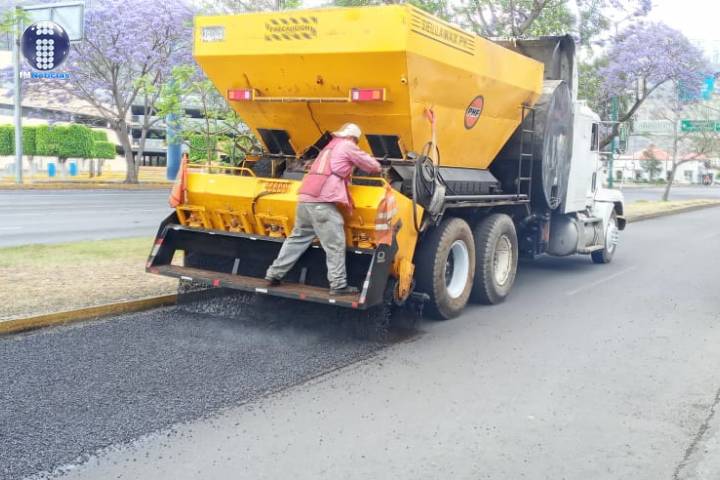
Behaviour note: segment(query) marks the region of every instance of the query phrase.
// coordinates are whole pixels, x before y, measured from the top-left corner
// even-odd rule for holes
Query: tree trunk
[[[93,159],[88,159],[88,170],[89,178],[93,178],[95,175],[95,160]]]
[[[678,121],[674,121],[673,134],[672,161],[672,167],[671,171],[670,176],[667,180],[667,184],[665,190],[663,194],[662,201],[668,201],[671,188],[675,177],[676,171],[679,165],[678,159],[679,141]]]
[[[129,183],[134,184],[138,183],[138,179],[136,166],[132,149],[132,145],[130,140],[128,127],[125,122],[121,122],[115,131],[122,146],[124,151],[124,155],[126,162],[126,177],[123,183]]]
[[[136,166],[136,175],[139,180],[139,175],[140,165],[142,164],[142,160],[144,155],[147,137],[147,129],[143,128],[138,146],[138,150],[137,157],[138,160]]]
[[[102,175],[102,171],[104,160],[105,159],[98,159],[97,161],[97,165],[96,176],[100,177]]]
[[[670,172],[670,176],[669,177],[663,194],[662,201],[668,201],[671,188],[674,181],[675,176],[678,166],[677,164],[673,164],[673,166]]]

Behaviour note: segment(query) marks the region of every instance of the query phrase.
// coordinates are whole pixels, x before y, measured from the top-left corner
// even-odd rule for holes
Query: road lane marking
[[[607,282],[616,278],[637,268],[636,266],[632,266],[618,272],[614,274],[599,280],[583,286],[573,290],[568,291],[565,293],[569,296],[574,295],[584,290],[592,288]]]
[[[11,226],[9,227],[0,227],[0,231],[9,231],[20,230],[24,227],[18,226]]]

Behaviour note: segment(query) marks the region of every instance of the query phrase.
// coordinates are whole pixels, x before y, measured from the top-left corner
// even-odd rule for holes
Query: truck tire
[[[449,319],[458,316],[466,305],[472,288],[475,264],[475,250],[472,232],[466,221],[459,218],[447,218],[426,236],[419,247],[416,259],[416,290],[427,294],[430,298],[425,308],[431,317],[441,320]]]
[[[515,226],[512,220],[508,215],[500,214],[493,214],[482,220],[476,227],[474,232],[476,257],[474,286],[471,295],[472,301],[483,304],[491,305],[503,302],[510,292],[516,277],[518,258],[518,244]]]
[[[614,211],[610,217],[607,228],[605,232],[604,249],[591,252],[592,261],[596,264],[606,264],[611,262],[617,247],[617,241],[618,231],[616,214]]]

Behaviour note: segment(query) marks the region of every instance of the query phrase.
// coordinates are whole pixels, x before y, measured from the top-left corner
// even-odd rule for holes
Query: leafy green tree
[[[301,0],[196,0],[196,4],[202,12],[213,14],[218,14],[235,13],[259,11],[282,10],[299,8],[301,5]]]
[[[656,176],[662,171],[662,162],[655,157],[652,149],[648,149],[647,154],[649,158],[641,160],[641,167],[648,175],[649,181],[652,182],[654,181]]]
[[[209,162],[216,160],[220,153],[233,164],[242,161],[248,153],[258,145],[257,141],[238,116],[229,106],[209,79],[203,77],[193,66],[181,66],[173,69],[171,82],[164,86],[157,102],[158,115],[164,117],[171,115],[176,119],[173,127],[176,137],[167,139],[173,142],[179,141],[190,146],[190,158],[198,162],[201,158],[200,151],[204,151],[204,158]],[[190,118],[185,110],[190,104],[200,110],[200,118]]]
[[[337,6],[344,7],[371,6],[395,4],[408,3],[440,17],[446,20],[452,20],[453,16],[450,9],[448,0],[408,0],[408,2],[391,0],[334,0],[333,4]]]
[[[487,37],[521,37],[564,34],[574,32],[580,37],[582,43],[586,45],[600,34],[609,28],[613,19],[623,15],[640,16],[647,14],[651,7],[651,0],[460,0],[453,2],[445,0],[357,0],[334,0],[332,4],[343,7],[409,3]]]

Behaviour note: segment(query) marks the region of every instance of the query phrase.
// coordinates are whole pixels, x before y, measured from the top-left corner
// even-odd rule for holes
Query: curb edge
[[[173,305],[177,304],[177,294],[171,294],[160,296],[95,306],[22,318],[0,321],[0,335],[14,333],[56,325],[62,325],[101,317],[136,312],[154,308]]]
[[[711,203],[699,205],[693,205],[685,207],[681,207],[676,209],[657,212],[636,215],[634,216],[626,216],[627,222],[629,223],[633,223],[656,218],[694,211],[714,207],[720,207],[720,201],[715,203]]]

